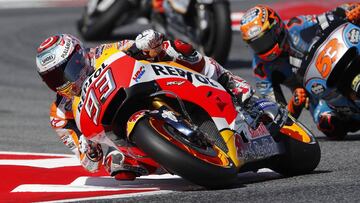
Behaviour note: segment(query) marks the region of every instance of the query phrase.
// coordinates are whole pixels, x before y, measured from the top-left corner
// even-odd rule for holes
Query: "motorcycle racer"
[[[329,107],[327,102],[323,100],[317,100],[311,97],[302,87],[299,77],[300,68],[303,61],[312,46],[320,37],[325,34],[327,29],[339,22],[347,21],[360,25],[360,3],[349,3],[340,6],[333,10],[317,16],[313,15],[297,16],[292,18],[287,21],[282,21],[280,17],[274,10],[267,6],[263,5],[258,5],[246,11],[241,21],[241,26],[242,38],[251,48],[254,53],[253,64],[253,69],[256,79],[256,86],[257,90],[262,96],[279,102],[286,103],[286,99],[282,93],[280,86],[281,83],[293,91],[293,95],[288,103],[288,109],[294,117],[298,117],[304,107],[308,107],[319,129],[329,137],[338,137],[346,133],[344,126],[340,118],[336,115],[334,110]]]
[[[103,165],[109,174],[119,180],[132,180],[139,176],[148,174],[154,172],[155,169],[139,163],[133,158],[117,148],[107,136],[101,135],[95,140],[88,140],[81,132],[78,128],[76,115],[72,111],[73,97],[80,95],[83,82],[95,71],[95,67],[100,67],[102,57],[122,51],[139,60],[147,60],[152,62],[167,61],[174,61],[216,80],[226,88],[231,95],[241,104],[245,103],[253,95],[253,91],[249,84],[244,80],[225,69],[213,59],[202,55],[194,49],[191,45],[179,40],[170,41],[166,39],[164,35],[153,30],[145,30],[137,36],[135,40],[123,40],[119,42],[101,45],[94,48],[86,49],[80,40],[69,34],[63,34],[52,36],[43,41],[38,48],[36,58],[37,70],[40,76],[47,86],[56,93],[56,99],[52,104],[50,110],[50,124],[63,142],[80,160],[81,165],[90,172],[97,172]],[[105,134],[109,135],[110,131]]]

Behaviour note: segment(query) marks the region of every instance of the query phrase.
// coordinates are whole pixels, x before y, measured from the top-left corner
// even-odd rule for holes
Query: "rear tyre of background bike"
[[[290,176],[305,174],[312,172],[318,165],[320,161],[321,154],[320,147],[317,141],[311,143],[307,143],[301,142],[290,137],[286,135],[280,135],[283,140],[285,148],[285,154],[279,157],[277,165],[272,169],[277,172],[283,175]]]
[[[219,2],[213,4],[212,9],[214,18],[212,20],[211,25],[210,32],[214,33],[214,37],[209,37],[209,40],[205,42],[204,46],[205,50],[205,54],[212,57],[218,62],[223,65],[227,62],[227,59],[230,51],[232,39],[232,32],[230,14],[229,2]]]
[[[109,9],[98,15],[93,17],[88,16],[85,8],[81,19],[77,23],[77,27],[79,32],[84,39],[89,41],[94,40],[98,40],[105,39],[109,37],[115,26],[117,22],[121,17],[121,16],[125,14],[127,10],[130,6],[130,3],[126,0],[117,0],[111,5]],[[93,21],[90,24],[89,21]]]
[[[194,183],[211,189],[228,187],[234,183],[237,179],[237,170],[234,164],[231,163],[231,167],[223,167],[211,164],[195,157],[184,151],[179,148],[159,134],[150,123],[149,118],[143,118],[142,120],[138,121],[131,135],[131,140],[148,155],[168,170]]]

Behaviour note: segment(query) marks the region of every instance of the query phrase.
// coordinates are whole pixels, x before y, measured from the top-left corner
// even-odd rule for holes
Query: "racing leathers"
[[[166,40],[162,34],[151,30],[145,30],[134,40],[124,40],[119,42],[108,44],[104,44],[88,50],[87,57],[92,67],[98,67],[101,62],[101,56],[106,55],[110,55],[119,51],[123,51],[137,59],[146,60],[154,62],[161,61],[175,61],[181,64],[220,82],[240,103],[244,102],[251,97],[253,91],[248,83],[239,77],[234,75],[225,69],[213,59],[202,55],[194,49],[191,45],[178,40]],[[78,129],[72,110],[73,100],[57,94],[56,100],[52,105],[50,111],[50,122],[52,127],[57,133],[65,145],[76,154],[84,168],[91,172],[97,172],[103,165],[109,174],[119,180],[133,180],[138,176],[152,173],[156,170],[151,167],[141,164],[135,159],[128,155],[125,147],[120,152],[108,137],[110,132],[105,133],[108,135],[96,140],[87,140]]]
[[[346,124],[350,117],[344,116],[339,107],[349,106],[347,99],[343,98],[344,101],[334,104],[324,99],[317,99],[313,97],[312,92],[307,92],[302,87],[302,76],[300,68],[305,58],[321,36],[326,35],[328,29],[339,24],[348,21],[358,25],[360,24],[360,3],[355,3],[351,4],[345,4],[333,10],[317,16],[315,15],[297,16],[286,21],[287,35],[284,51],[280,57],[273,61],[269,62],[261,60],[258,56],[254,55],[253,68],[256,79],[256,83],[257,91],[264,97],[282,102],[286,101],[281,92],[279,84],[282,84],[289,88],[294,93],[288,104],[288,110],[293,116],[298,117],[303,107],[308,106],[315,122],[320,130],[330,137],[342,137],[347,131],[351,131],[354,129],[349,129]],[[360,116],[355,116],[358,121]]]

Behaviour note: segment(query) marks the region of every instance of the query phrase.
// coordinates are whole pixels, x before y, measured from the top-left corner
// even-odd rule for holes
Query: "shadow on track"
[[[328,138],[324,136],[325,137],[317,137],[317,140],[321,141],[320,140],[322,141],[320,142],[339,142],[354,141],[360,141],[360,133],[355,133],[357,134],[349,134],[344,137],[344,139],[340,140],[333,140]]]
[[[274,172],[263,172],[259,173],[249,172],[245,172],[247,173],[242,173],[238,175],[238,181],[230,188],[245,188],[246,186],[247,185],[257,183],[265,182],[275,180],[292,178],[289,176],[284,176],[278,173]],[[333,171],[327,170],[316,170],[308,174],[298,175],[301,176],[305,176],[321,174],[326,173],[330,173]],[[294,176],[292,177],[296,177],[298,176]]]

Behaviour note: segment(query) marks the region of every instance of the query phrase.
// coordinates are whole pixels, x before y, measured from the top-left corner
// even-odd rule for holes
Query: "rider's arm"
[[[135,42],[129,50],[130,54],[135,53],[139,50],[147,55],[151,57],[151,61],[174,61],[186,67],[203,74],[217,81],[240,101],[243,102],[247,100],[252,96],[254,91],[248,83],[243,79],[234,75],[229,71],[225,69],[212,58],[202,55],[201,53],[194,49],[192,45],[180,40],[166,40],[165,36],[162,34],[153,30],[145,30],[136,37]]]
[[[52,103],[50,110],[50,122],[51,126],[55,131],[58,135],[61,140],[79,159],[84,168],[91,172],[97,171],[101,165],[102,159],[102,153],[101,149],[99,145],[87,140],[81,133],[77,127],[74,118],[71,108],[72,103],[71,100],[65,98],[59,95],[57,95],[56,101]]]
[[[175,40],[173,41],[169,40],[164,42],[162,47],[165,53],[162,57],[166,59],[170,58],[174,61],[206,76],[212,79],[217,81],[231,94],[240,102],[243,103],[249,99],[255,92],[247,81],[240,77],[235,75],[231,72],[220,65],[217,61],[210,57],[204,56],[196,50],[191,45],[180,40]]]
[[[260,95],[261,97],[269,99],[273,101],[276,101],[274,94],[273,86],[271,78],[271,73],[266,69],[268,68],[266,63],[260,59],[255,55],[254,54],[252,65],[256,83],[256,90]]]
[[[339,11],[336,13],[342,13],[339,15],[341,15],[346,18],[349,22],[356,24],[360,26],[360,3],[345,3],[347,4],[343,4],[336,9],[335,11]]]
[[[339,6],[332,10],[322,14],[318,15],[316,18],[321,30],[325,30],[327,28],[332,25],[336,26],[340,23],[343,23],[344,21],[348,21],[355,24],[360,25],[360,3],[347,3]]]

